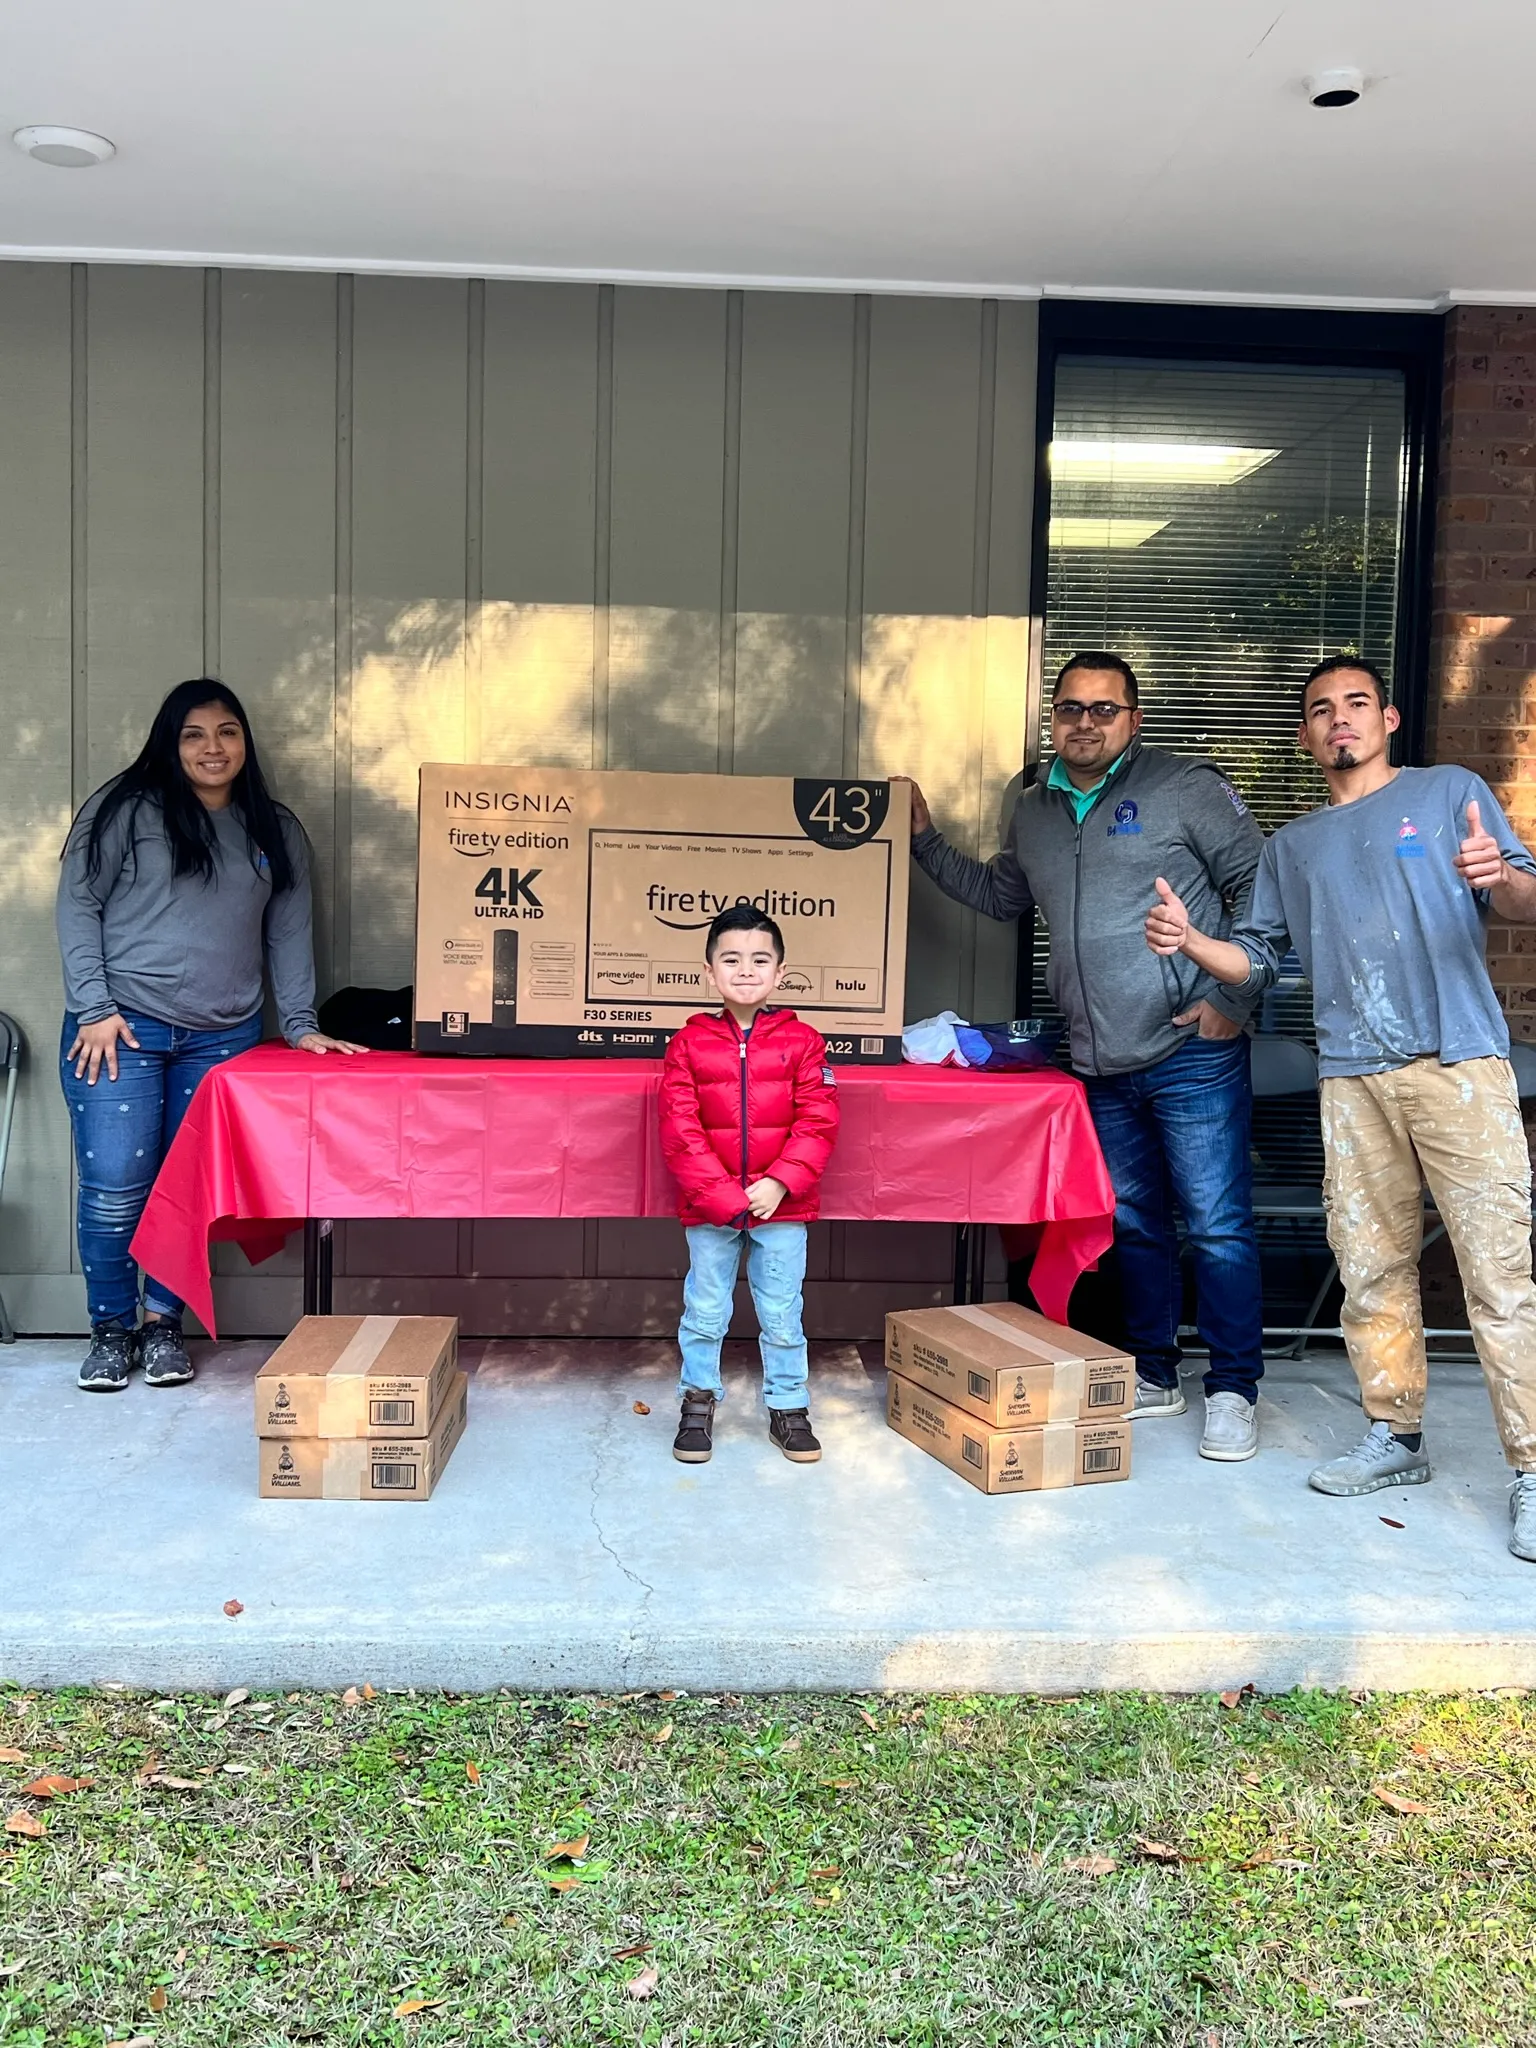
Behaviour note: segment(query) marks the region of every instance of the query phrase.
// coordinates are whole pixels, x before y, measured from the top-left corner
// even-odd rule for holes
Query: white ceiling
[[[1449,298],[1536,301],[1536,214],[1529,115],[1536,14],[1525,0],[863,0],[134,0],[9,0],[0,29],[0,255],[936,290],[1438,304]],[[115,161],[80,172],[36,165],[4,140],[19,125],[43,122],[89,127],[118,144]],[[1372,82],[1356,108],[1321,112],[1307,104],[1301,79],[1327,64],[1356,64]]]

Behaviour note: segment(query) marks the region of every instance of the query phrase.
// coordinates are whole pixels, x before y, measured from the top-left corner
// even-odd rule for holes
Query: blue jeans
[[[1177,1338],[1183,1296],[1174,1203],[1182,1212],[1195,1266],[1198,1332],[1209,1353],[1205,1392],[1233,1391],[1254,1402],[1262,1370],[1262,1284],[1252,1206],[1250,1053],[1248,1039],[1205,1040],[1194,1035],[1167,1058],[1141,1073],[1085,1080],[1089,1103],[1116,1197],[1116,1241],[1123,1282],[1125,1326],[1140,1376],[1163,1386],[1175,1386],[1182,1355]]]
[[[807,1228],[802,1222],[769,1222],[748,1229],[698,1224],[686,1229],[690,1258],[679,1337],[682,1354],[680,1393],[699,1388],[724,1398],[720,1367],[721,1346],[730,1323],[743,1240],[746,1244],[748,1281],[759,1322],[765,1403],[770,1410],[808,1409],[808,1356],[802,1324],[802,1294],[807,1252]]]
[[[118,1041],[118,1079],[113,1083],[103,1062],[95,1086],[76,1076],[68,1051],[78,1031],[78,1019],[66,1013],[60,1045],[61,1079],[71,1117],[78,1169],[77,1233],[91,1320],[133,1327],[138,1320],[139,1272],[128,1248],[166,1152],[204,1075],[213,1067],[261,1042],[260,1015],[225,1030],[192,1030],[124,1010],[139,1049]],[[153,1314],[179,1316],[184,1305],[171,1291],[146,1274],[143,1306]]]

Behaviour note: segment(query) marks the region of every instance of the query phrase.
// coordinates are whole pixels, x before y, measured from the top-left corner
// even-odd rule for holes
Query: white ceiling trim
[[[1344,294],[1296,294],[1115,286],[863,277],[826,277],[723,272],[683,272],[463,263],[347,256],[264,255],[245,252],[73,247],[0,243],[0,261],[13,261],[293,271],[457,279],[623,285],[641,287],[977,298],[1028,301],[1044,298],[1292,309],[1397,312],[1440,312],[1455,304],[1536,305],[1536,289],[1500,291],[1452,291],[1429,297],[1386,297]]]

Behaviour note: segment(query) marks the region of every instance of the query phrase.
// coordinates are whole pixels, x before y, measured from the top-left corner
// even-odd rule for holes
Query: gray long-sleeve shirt
[[[275,898],[264,854],[255,866],[242,821],[232,807],[210,813],[216,839],[214,880],[175,876],[158,806],[148,801],[117,813],[104,837],[100,868],[94,879],[87,873],[87,840],[100,792],[78,814],[66,844],[55,908],[68,1010],[86,1024],[128,1009],[186,1029],[214,1030],[238,1024],[261,1010],[265,963],[283,1034],[290,1044],[317,1028],[310,875],[304,834],[290,814],[280,813],[295,884]]]
[[[1472,800],[1507,863],[1524,873],[1536,873],[1536,861],[1514,834],[1496,798],[1481,777],[1458,764],[1401,769],[1388,784],[1350,803],[1320,808],[1284,825],[1265,845],[1248,913],[1229,934],[1254,964],[1245,990],[1255,994],[1274,981],[1287,946],[1293,944],[1312,987],[1320,1073],[1323,1078],[1378,1074],[1432,1054],[1448,1065],[1470,1059],[1508,1056],[1509,1033],[1485,964],[1486,893],[1472,891],[1454,866]]]
[[[1015,809],[1008,840],[989,864],[951,847],[934,828],[913,838],[912,853],[944,893],[999,920],[1017,918],[1038,901],[1050,928],[1049,994],[1068,1020],[1072,1066],[1082,1074],[1105,1076],[1142,1071],[1171,1055],[1199,1027],[1174,1025],[1173,1018],[1204,999],[1237,1021],[1245,1021],[1257,996],[1222,988],[1185,958],[1161,959],[1145,945],[1144,924],[1161,874],[1183,898],[1201,929],[1227,935],[1234,911],[1245,910],[1264,840],[1237,790],[1209,760],[1145,748],[1136,740],[1081,821],[1066,794],[1040,783],[1024,791]]]

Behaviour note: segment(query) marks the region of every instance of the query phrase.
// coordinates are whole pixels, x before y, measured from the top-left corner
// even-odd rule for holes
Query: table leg
[[[969,1228],[970,1248],[970,1267],[968,1300],[974,1304],[985,1300],[985,1273],[989,1226],[984,1223],[973,1223]]]
[[[333,1223],[331,1219],[309,1218],[304,1225],[303,1313],[329,1316],[333,1312]]]
[[[954,1305],[963,1305],[970,1300],[970,1239],[971,1227],[962,1221],[954,1226],[954,1257],[952,1297]]]

